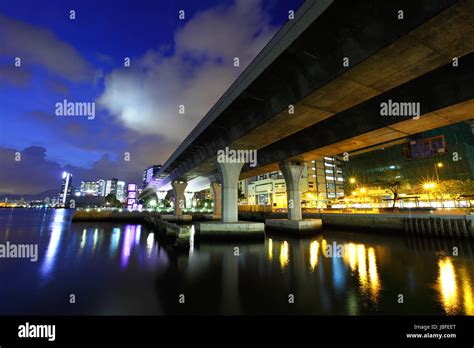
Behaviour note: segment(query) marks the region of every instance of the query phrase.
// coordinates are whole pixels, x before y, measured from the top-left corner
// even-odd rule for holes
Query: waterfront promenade
[[[465,238],[474,239],[474,216],[465,211],[435,212],[393,212],[389,213],[361,212],[344,213],[335,211],[311,212],[303,212],[303,219],[321,219],[323,228],[344,228],[366,232],[375,231],[379,234],[403,234],[445,238]],[[92,210],[78,210],[73,214],[72,221],[109,221],[113,222],[120,221],[156,223],[154,221],[163,221],[163,215],[157,212],[144,211],[140,212]],[[286,212],[239,212],[239,219],[243,221],[262,222],[271,219],[282,219],[286,217]],[[203,221],[213,220],[212,215],[201,214],[192,214],[192,220],[185,223],[185,225],[198,224]],[[279,231],[294,236],[312,234],[317,234],[319,229],[301,234],[294,231]],[[166,228],[180,225],[170,222],[166,222]],[[270,230],[267,225],[265,230]],[[160,227],[164,225],[160,222]],[[179,231],[179,228],[174,230]]]

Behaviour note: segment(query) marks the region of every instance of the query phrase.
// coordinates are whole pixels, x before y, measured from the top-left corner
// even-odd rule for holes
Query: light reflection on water
[[[268,241],[268,258],[271,262],[273,259],[273,242],[271,238],[269,238]]]
[[[0,301],[0,314],[168,314],[172,313],[225,314],[419,314],[474,315],[474,291],[472,281],[474,274],[474,258],[467,244],[459,256],[449,258],[444,250],[451,250],[450,244],[445,247],[421,248],[411,246],[402,238],[329,231],[315,237],[298,239],[280,235],[268,236],[264,243],[199,243],[192,232],[192,248],[187,252],[177,252],[162,243],[157,234],[138,224],[92,223],[69,223],[70,212],[62,210],[37,213],[0,211],[0,242],[14,241],[40,244],[37,264],[19,260],[0,260],[0,270],[11,282],[0,284],[0,298],[16,299],[12,301]],[[64,304],[63,295],[72,292],[81,299],[74,308]],[[176,305],[176,293],[186,292],[192,300],[186,307]],[[401,307],[396,301],[398,293],[406,293],[407,303]],[[287,298],[289,293],[295,294],[295,304],[288,308]],[[239,257],[234,256],[234,247],[239,246]],[[426,240],[419,240],[420,245],[429,245]]]
[[[41,269],[42,278],[47,281],[53,268],[55,264],[55,260],[64,226],[65,216],[66,210],[62,209],[53,210],[52,221],[50,225],[52,229],[46,253]]]
[[[375,304],[378,302],[379,294],[382,289],[381,281],[378,273],[376,253],[374,247],[367,247],[363,244],[346,243],[339,245],[333,240],[329,245],[324,238],[319,240],[317,239],[308,242],[308,246],[309,266],[312,273],[317,269],[320,258],[331,260],[331,265],[333,272],[333,278],[334,286],[339,289],[344,285],[345,271],[348,266],[351,271],[351,275],[357,279],[359,285],[360,293],[365,296]],[[280,255],[279,259],[281,269],[284,270],[290,263],[291,258],[296,256],[290,256],[290,243],[286,240],[276,242],[277,248],[280,243]],[[273,246],[275,242],[270,238],[268,241],[268,261],[272,262],[273,256]]]
[[[347,276],[357,281],[359,292],[359,298],[365,298],[375,305],[379,304],[381,293],[383,289],[383,284],[379,270],[378,259],[384,256],[378,256],[375,247],[360,243],[342,243],[342,258],[336,252],[336,242],[327,240],[321,237],[317,237],[307,242],[308,248],[308,258],[309,268],[311,272],[317,271],[318,267],[325,267],[326,260],[330,260],[332,271],[332,282],[335,289],[343,289]],[[474,315],[474,288],[471,282],[472,266],[469,271],[466,263],[456,267],[451,258],[442,256],[435,259],[438,273],[438,278],[427,284],[427,290],[434,284],[438,294],[438,300],[441,304],[445,315]],[[279,247],[280,253],[279,262],[281,270],[289,267],[295,260],[297,252],[292,252],[290,242],[284,239],[280,241],[270,238],[268,242],[267,261],[272,262],[274,249]],[[348,312],[355,312],[358,306],[354,304],[355,298],[350,294],[348,298],[347,308],[350,308]],[[382,246],[382,255],[386,255],[388,246]],[[473,265],[472,256],[467,264]],[[392,265],[395,269],[398,265]]]
[[[318,257],[319,245],[318,241],[315,240],[310,243],[310,265],[313,272],[318,263]]]
[[[464,267],[460,269],[460,275],[462,282],[463,298],[464,310],[464,314],[469,315],[474,315],[473,288],[470,277],[465,267]]]
[[[470,277],[465,267],[466,266],[460,266],[457,272],[451,257],[443,257],[438,261],[439,275],[437,282],[437,287],[440,300],[447,315],[454,315],[464,313],[468,315],[474,315],[474,305],[472,295],[473,289]]]
[[[280,258],[279,256],[281,268],[284,269],[288,264],[290,260],[289,259],[289,245],[287,241],[283,241],[285,242],[281,243],[280,250]]]

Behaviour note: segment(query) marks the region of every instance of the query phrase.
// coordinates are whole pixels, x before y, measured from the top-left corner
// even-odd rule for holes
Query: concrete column
[[[280,169],[285,179],[286,185],[287,196],[288,212],[288,220],[301,220],[302,218],[301,204],[300,191],[300,184],[301,176],[303,172],[304,168],[304,164],[297,162],[286,161],[282,161],[280,164]]]
[[[221,184],[216,182],[211,183],[211,185],[212,190],[214,202],[213,210],[213,214],[216,216],[221,216],[221,201],[222,199]]]
[[[224,222],[238,222],[238,179],[242,168],[245,163],[219,163],[218,161],[217,165],[219,173],[221,178],[222,186],[222,197],[221,201],[222,203],[221,210],[222,208],[221,221]]]
[[[187,209],[191,209],[192,207],[192,201],[194,197],[195,192],[186,191],[185,193],[184,191],[186,206]]]
[[[174,210],[174,216],[178,216],[182,215],[182,208],[184,207],[185,201],[184,192],[187,185],[187,183],[186,182],[178,181],[174,181],[171,183],[173,190],[175,199]]]

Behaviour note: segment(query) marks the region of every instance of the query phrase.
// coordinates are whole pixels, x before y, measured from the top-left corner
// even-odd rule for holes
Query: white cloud
[[[236,78],[271,38],[274,34],[275,28],[270,26],[267,19],[262,12],[260,1],[237,0],[230,6],[210,9],[197,14],[175,33],[173,54],[169,55],[158,50],[150,50],[143,56],[132,60],[131,67],[116,69],[105,78],[105,90],[98,102],[126,126],[141,133],[155,134],[160,135],[178,144],[196,125]],[[186,109],[186,115],[180,115],[177,110],[182,103]],[[233,64],[234,57],[240,58],[240,68],[235,68]]]
[[[100,76],[100,72],[94,70],[73,46],[61,40],[50,31],[43,28],[34,26],[21,21],[12,19],[0,14],[0,56],[21,57],[23,65],[38,64],[44,67],[49,71],[68,80],[75,82],[90,81]]]

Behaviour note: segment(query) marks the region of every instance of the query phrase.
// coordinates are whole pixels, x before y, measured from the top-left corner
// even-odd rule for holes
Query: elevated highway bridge
[[[457,122],[473,118],[474,102],[474,0],[449,0],[391,1],[363,0],[351,2],[340,0],[307,0],[297,12],[294,20],[289,20],[231,86],[164,164],[157,177],[143,192],[142,197],[158,190],[167,190],[174,186],[176,198],[180,198],[187,185],[188,189],[199,190],[212,183],[216,196],[221,194],[217,182],[222,185],[222,222],[237,222],[237,180],[280,169],[285,176],[288,190],[288,199],[294,201],[294,208],[289,210],[289,218],[295,220],[302,219],[298,192],[289,192],[298,185],[302,162],[351,152]],[[257,150],[256,167],[248,164],[218,163],[216,154],[223,148]],[[419,106],[419,115],[384,116],[381,110],[384,103],[408,103]]]

